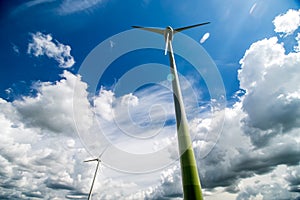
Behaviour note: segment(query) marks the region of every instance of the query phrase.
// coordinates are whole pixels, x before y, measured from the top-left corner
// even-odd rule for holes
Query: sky
[[[176,28],[206,22],[210,24],[185,31],[174,36],[173,44],[183,97],[204,197],[208,200],[229,199],[243,200],[300,199],[300,88],[299,84],[300,62],[300,0],[261,1],[255,0],[199,1],[193,0],[183,1],[175,0],[171,1],[137,0],[127,1],[105,0],[32,0],[28,1],[0,1],[0,128],[0,199],[87,199],[88,193],[96,166],[95,162],[83,163],[84,160],[96,158],[103,152],[100,170],[97,176],[92,199],[146,199],[183,199],[182,191],[175,118],[168,57],[164,55],[165,42],[161,35],[131,28],[132,25],[164,28],[168,26]]]

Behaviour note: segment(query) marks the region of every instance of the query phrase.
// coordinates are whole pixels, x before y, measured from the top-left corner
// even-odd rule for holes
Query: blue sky
[[[131,30],[132,25],[159,27],[171,26],[175,28],[210,21],[209,25],[188,30],[174,37],[174,48],[182,89],[205,199],[275,199],[299,199],[300,156],[300,90],[298,82],[300,54],[300,2],[296,0],[263,1],[249,0],[245,1],[229,0],[225,2],[214,0],[208,2],[192,0],[186,1],[158,1],[150,0],[136,1],[96,0],[33,0],[29,1],[1,1],[0,12],[1,41],[0,68],[0,136],[2,143],[0,147],[0,199],[85,199],[87,195],[95,165],[83,163],[84,159],[96,157],[109,143],[111,147],[103,156],[103,165],[95,186],[95,199],[178,199],[182,197],[175,130],[175,124],[171,88],[168,78],[168,57],[163,55],[164,44],[163,37],[138,30]],[[214,93],[223,90],[226,102],[214,99]],[[115,56],[110,66],[101,66]],[[204,66],[193,66],[202,58]],[[96,85],[92,85],[91,76],[97,79]],[[125,54],[120,53],[124,49],[129,49]]]
[[[98,44],[109,37],[123,31],[130,29],[131,25],[139,25],[161,27],[169,26],[178,27],[210,20],[213,23],[205,27],[185,32],[198,42],[204,33],[209,32],[212,37],[203,45],[217,64],[226,84],[229,97],[237,89],[236,72],[239,66],[238,62],[244,51],[250,44],[258,39],[272,35],[273,26],[270,22],[276,15],[290,8],[297,7],[297,1],[288,4],[280,0],[275,7],[268,8],[268,1],[258,3],[255,15],[249,15],[249,11],[256,1],[241,2],[233,1],[226,6],[221,5],[216,0],[209,3],[193,2],[179,3],[144,1],[130,1],[124,5],[116,1],[102,1],[94,5],[88,1],[72,9],[69,1],[30,1],[26,3],[5,2],[1,7],[4,11],[1,18],[2,38],[1,43],[6,53],[1,55],[2,65],[11,67],[3,67],[1,72],[3,83],[1,87],[1,97],[6,97],[4,90],[21,81],[25,81],[27,86],[32,80],[51,81],[56,80],[60,72],[53,61],[42,58],[38,60],[32,58],[26,54],[30,33],[41,32],[45,34],[51,34],[57,41],[62,41],[66,44],[72,44],[72,54],[76,59],[76,63],[71,69],[75,74],[86,55]],[[17,55],[12,49],[13,45],[21,52]],[[23,63],[21,67],[18,63]]]

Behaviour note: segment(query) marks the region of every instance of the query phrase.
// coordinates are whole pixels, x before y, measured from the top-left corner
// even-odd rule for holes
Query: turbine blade
[[[103,168],[101,164],[99,167],[100,174],[101,173],[103,172]]]
[[[180,32],[187,29],[193,28],[198,26],[202,26],[210,23],[211,22],[207,22],[199,24],[183,27],[179,28],[173,30],[176,32]]]
[[[168,48],[169,38],[169,34],[168,32],[166,38],[165,51],[165,55],[167,55]]]
[[[136,26],[132,26],[132,28],[136,28],[148,31],[160,34],[164,35],[162,34],[164,34],[164,30],[162,29],[153,28],[147,27]]]
[[[100,155],[99,156],[99,160],[101,158],[104,153],[105,153],[109,146],[110,147],[112,145],[107,145]]]
[[[99,159],[97,158],[95,159],[85,160],[84,162],[99,161]]]

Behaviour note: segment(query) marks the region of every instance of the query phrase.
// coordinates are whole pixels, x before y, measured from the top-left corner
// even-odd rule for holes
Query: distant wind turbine
[[[101,161],[101,158],[102,156],[109,146],[107,146],[99,156],[98,158],[87,160],[83,162],[90,162],[97,161],[97,164],[93,179],[91,187],[89,192],[88,199],[89,200],[90,200],[92,196],[92,192],[95,181],[97,174],[97,170],[98,172],[99,165]]]
[[[188,124],[185,111],[179,82],[173,50],[172,46],[172,42],[174,34],[192,28],[199,26],[205,25],[211,22],[207,22],[199,24],[174,29],[169,26],[164,29],[136,26],[132,26],[132,27],[160,34],[164,36],[166,42],[165,47],[165,56],[169,51],[169,56],[171,73],[173,76],[172,84],[173,92],[173,96],[175,108],[177,129],[178,142],[179,146],[180,161],[181,169],[183,190],[184,200],[203,200],[203,195],[202,195],[200,179],[198,173],[197,166],[195,158],[189,131]]]

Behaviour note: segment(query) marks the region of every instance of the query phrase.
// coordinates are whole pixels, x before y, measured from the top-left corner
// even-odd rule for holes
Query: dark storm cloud
[[[46,186],[49,188],[57,190],[74,190],[74,187],[66,184],[61,183],[57,183],[57,182],[53,180],[47,179],[45,182]]]
[[[30,192],[23,192],[22,194],[29,198],[38,198],[43,199],[44,197],[44,196],[38,193]]]
[[[202,185],[204,189],[212,190],[217,187],[225,187],[225,190],[231,193],[238,193],[239,189],[236,187],[243,178],[253,177],[255,175],[261,175],[271,173],[278,165],[298,166],[300,159],[300,154],[299,143],[291,137],[279,137],[273,138],[272,142],[265,146],[258,148],[249,146],[242,140],[238,139],[238,135],[244,133],[240,132],[233,132],[232,128],[227,127],[228,123],[232,125],[228,120],[224,125],[224,131],[218,143],[206,158],[202,160],[197,157],[198,167],[200,173]],[[297,187],[299,178],[299,177],[294,174],[299,174],[299,172],[290,172],[291,175],[286,178],[289,182],[294,183]],[[194,148],[196,157],[200,154],[199,147]],[[223,142],[223,140],[228,141],[232,141],[232,144]],[[234,137],[238,141],[235,142]],[[235,146],[240,144],[240,147]]]
[[[1,186],[2,188],[7,189],[11,189],[15,188],[15,186],[11,181],[10,183],[6,182],[7,183],[1,184]]]
[[[242,119],[243,125],[244,133],[249,136],[253,144],[258,148],[266,146],[270,141],[272,138],[279,134],[280,130],[274,131],[275,130],[263,131],[259,128],[255,128],[251,126],[247,123],[248,119]]]
[[[20,200],[20,196],[12,194],[8,195],[0,195],[0,199],[3,200]]]
[[[297,143],[294,144],[282,145],[275,146],[273,150],[273,148],[269,148],[265,150],[265,151],[262,155],[258,154],[257,154],[253,156],[250,154],[241,156],[239,160],[236,161],[233,166],[233,171],[240,172],[246,171],[250,171],[257,174],[264,174],[269,172],[275,168],[273,167],[275,167],[281,164],[292,165],[298,165],[298,164],[300,160],[300,151],[298,147],[297,148]]]
[[[286,174],[285,179],[289,184],[289,190],[292,192],[300,193],[300,168],[297,166],[290,168],[287,172],[287,176]]]
[[[225,191],[229,192],[230,193],[234,193],[232,194],[237,193],[240,191],[237,185],[232,185],[227,187],[226,187]]]
[[[68,193],[65,197],[65,198],[70,199],[82,199],[86,200],[88,197],[88,193],[84,193],[77,191],[72,191]]]
[[[292,186],[290,189],[291,192],[295,192],[300,193],[300,186]]]
[[[258,128],[264,131],[270,129],[275,129],[277,133],[281,130],[283,133],[287,132],[296,127],[300,127],[300,120],[299,122],[300,114],[300,109],[299,111],[300,103],[300,99],[292,99],[288,102],[285,102],[284,99],[278,98],[267,103],[261,106],[264,106],[264,110],[260,111],[254,108],[258,105],[257,101],[264,101],[264,97],[254,96],[259,94],[248,94],[243,103],[243,107],[250,117],[248,122],[250,127]],[[279,97],[281,94],[278,90],[277,94],[271,94],[275,97]]]
[[[0,195],[0,199],[5,200],[10,200],[11,198],[6,195]]]

